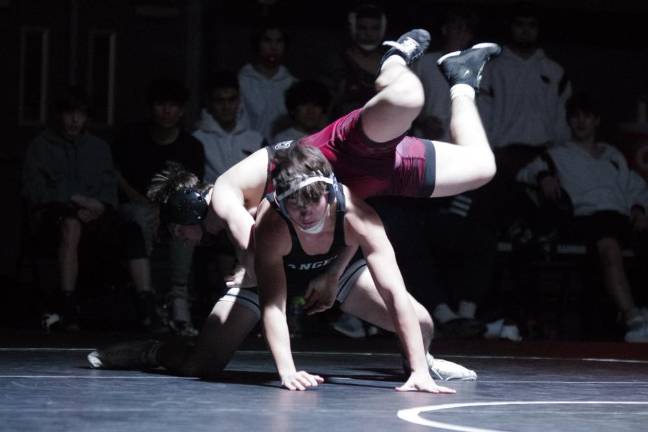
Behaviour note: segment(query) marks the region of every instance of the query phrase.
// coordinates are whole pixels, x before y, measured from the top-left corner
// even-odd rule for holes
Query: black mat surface
[[[369,343],[355,344],[363,350],[341,352],[331,349],[297,351],[295,357],[299,367],[325,376],[327,382],[316,389],[305,392],[290,392],[279,388],[270,355],[261,346],[239,352],[229,366],[226,376],[217,382],[170,376],[162,372],[90,370],[84,358],[93,346],[44,342],[35,346],[10,346],[0,349],[0,430],[5,431],[307,431],[407,431],[446,430],[480,432],[489,431],[648,431],[648,361],[604,358],[563,358],[553,355],[515,355],[490,352],[452,355],[447,345],[442,356],[479,371],[479,380],[475,382],[451,382],[446,385],[458,390],[456,395],[437,395],[397,392],[392,389],[402,382],[400,355],[387,352],[371,352]]]

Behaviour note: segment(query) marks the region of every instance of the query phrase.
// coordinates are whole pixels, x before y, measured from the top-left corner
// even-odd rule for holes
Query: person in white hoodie
[[[243,66],[240,70],[238,75],[242,102],[250,123],[250,128],[261,133],[264,137],[269,142],[276,133],[287,127],[290,123],[284,100],[285,91],[297,80],[282,63],[285,46],[285,33],[276,25],[269,23],[260,28],[253,38],[255,54],[253,61]]]
[[[572,140],[561,146],[551,148],[544,157],[537,158],[519,172],[517,178],[521,182],[538,188],[542,198],[556,202],[565,193],[572,202],[574,219],[566,233],[570,233],[577,240],[585,242],[595,253],[602,268],[604,284],[624,318],[627,326],[625,340],[629,342],[648,342],[648,310],[639,308],[636,303],[624,268],[622,246],[634,246],[639,262],[645,262],[648,255],[648,185],[637,173],[630,170],[622,153],[614,147],[597,140],[597,128],[600,122],[598,111],[593,101],[586,95],[578,95],[571,99],[567,105],[568,119],[572,132]]]
[[[481,84],[482,91],[478,104],[483,121],[492,146],[498,148],[520,145],[542,149],[569,140],[569,129],[566,122],[565,111],[565,103],[571,94],[571,86],[562,67],[547,56],[539,44],[540,25],[538,12],[535,7],[526,3],[520,3],[513,10],[510,25],[510,42],[504,46],[501,55],[486,66]]]
[[[207,94],[208,100],[206,106],[201,113],[201,117],[193,134],[202,144],[205,152],[205,172],[203,181],[212,183],[225,171],[266,144],[262,135],[256,131],[250,128],[241,108],[241,99],[238,81],[234,73],[227,71],[218,71],[212,75]]]

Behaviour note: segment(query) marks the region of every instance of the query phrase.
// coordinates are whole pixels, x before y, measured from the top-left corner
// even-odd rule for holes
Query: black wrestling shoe
[[[116,344],[105,348],[96,350],[87,355],[87,359],[92,368],[101,369],[145,369],[159,367],[156,357],[161,343],[153,339],[145,341],[135,341]]]
[[[393,55],[400,55],[406,62],[409,65],[419,58],[427,49],[430,41],[430,36],[429,32],[423,29],[415,29],[409,31],[401,36],[397,41],[386,41],[382,44],[391,47],[384,55],[381,61],[381,67],[387,58]]]
[[[469,49],[449,53],[438,59],[437,64],[448,81],[451,86],[458,84],[468,84],[476,90],[478,90],[482,75],[482,71],[486,63],[493,57],[498,55],[501,51],[501,47],[494,43],[480,43]]]

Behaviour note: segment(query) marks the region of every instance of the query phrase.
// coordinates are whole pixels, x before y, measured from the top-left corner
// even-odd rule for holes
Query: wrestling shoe
[[[427,353],[426,358],[431,374],[433,378],[444,381],[456,380],[467,381],[473,381],[477,379],[477,375],[475,371],[466,368],[456,363],[441,359],[434,358],[431,354]]]
[[[105,369],[142,369],[159,367],[159,365],[156,359],[157,353],[160,346],[160,342],[155,340],[128,342],[117,344],[91,352],[87,357],[88,361],[92,368]]]
[[[437,60],[437,64],[451,86],[458,84],[468,84],[476,90],[479,89],[483,69],[486,63],[493,57],[498,55],[501,51],[501,47],[494,43],[481,43],[475,45],[469,49],[449,53],[441,57]]]
[[[442,381],[458,380],[463,381],[473,381],[477,379],[477,375],[475,371],[466,368],[456,363],[441,359],[436,359],[430,354],[426,352],[426,358],[431,375],[434,379]],[[403,367],[406,374],[409,374],[411,370],[407,359],[403,356]]]
[[[399,37],[398,41],[386,41],[382,44],[390,47],[381,60],[381,66],[391,55],[397,55],[403,58],[408,66],[409,65],[419,58],[427,49],[430,41],[430,36],[429,32],[423,29],[413,29]]]

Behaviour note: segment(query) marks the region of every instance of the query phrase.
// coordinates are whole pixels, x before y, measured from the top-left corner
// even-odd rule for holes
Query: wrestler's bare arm
[[[363,202],[347,193],[347,214],[345,218],[345,233],[348,244],[357,243],[361,247],[374,282],[392,318],[396,332],[399,337],[412,368],[412,374],[408,383],[420,390],[427,390],[431,391],[437,387],[429,375],[420,327],[413,307],[406,290],[404,282],[397,264],[393,249],[386,235],[384,228],[380,219],[373,209]]]
[[[231,236],[236,245],[246,251],[250,245],[252,229],[254,225],[254,217],[249,211],[257,206],[262,199],[267,177],[268,154],[266,149],[262,148],[230,168],[217,179],[212,190],[209,219],[215,216],[224,221]]]
[[[260,207],[255,230],[256,243],[255,248],[255,267],[258,278],[258,284],[261,306],[263,330],[269,347],[274,359],[277,370],[280,376],[282,385],[290,390],[304,390],[309,387],[313,387],[324,381],[321,377],[297,370],[295,366],[291,351],[289,331],[286,319],[286,309],[287,285],[283,262],[283,257],[290,252],[291,242],[289,231],[285,223],[278,214],[270,210],[264,202]]]

